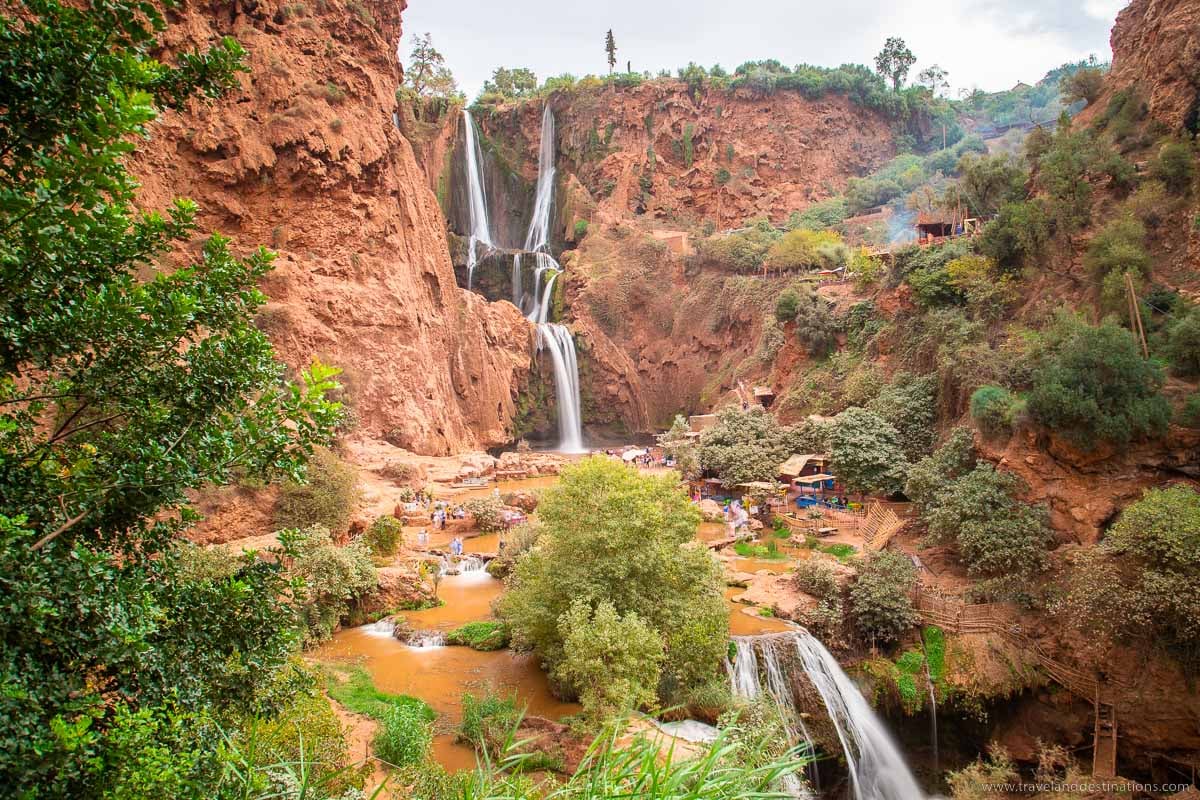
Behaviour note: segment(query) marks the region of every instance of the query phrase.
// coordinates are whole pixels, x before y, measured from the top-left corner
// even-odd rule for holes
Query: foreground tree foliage
[[[273,260],[264,249],[236,258],[224,237],[211,236],[196,262],[169,273],[160,269],[171,251],[195,234],[195,205],[179,199],[167,214],[134,210],[135,183],[123,164],[159,108],[177,106],[196,96],[217,96],[234,83],[243,51],[228,38],[204,52],[181,53],[172,67],[153,59],[165,21],[155,5],[111,0],[80,6],[29,0],[0,18],[0,408],[0,593],[5,602],[0,646],[0,785],[22,797],[136,796],[211,796],[221,774],[218,726],[281,707],[280,678],[296,636],[289,586],[277,565],[248,558],[227,571],[193,571],[171,543],[190,519],[185,491],[238,478],[300,477],[306,456],[332,431],[339,407],[323,399],[337,371],[317,364],[294,386],[251,319],[265,299],[255,286]]]
[[[683,700],[692,692],[721,678],[720,667],[727,648],[728,620],[721,589],[720,567],[706,550],[693,544],[700,516],[674,478],[644,475],[608,458],[590,458],[564,471],[559,485],[546,491],[538,509],[543,528],[537,546],[519,559],[499,609],[512,630],[514,645],[535,649],[571,693],[584,694],[599,677],[584,661],[626,663],[625,653],[646,651],[642,625],[654,631],[665,654],[656,690],[659,698],[668,703]],[[575,631],[577,626],[623,628],[621,640],[609,643],[612,652],[593,650],[603,644],[590,634]],[[632,693],[618,704],[615,698],[603,697],[599,707],[626,706],[638,702],[645,675],[626,675]],[[573,640],[582,651],[586,638],[587,656],[571,651]]]
[[[745,410],[726,408],[719,412],[717,424],[705,431],[700,438],[700,462],[705,468],[714,470],[727,487],[746,481],[769,481],[777,478],[778,468],[792,454],[821,452],[823,448],[821,433],[813,426],[784,426],[779,424],[775,417],[760,407],[756,406]]]

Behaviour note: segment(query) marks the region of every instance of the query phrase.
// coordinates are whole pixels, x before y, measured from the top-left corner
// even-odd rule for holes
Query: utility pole
[[[1136,295],[1130,273],[1126,270],[1124,277],[1129,307],[1131,329],[1138,338],[1145,358],[1149,359],[1147,342],[1140,312],[1140,304]]]

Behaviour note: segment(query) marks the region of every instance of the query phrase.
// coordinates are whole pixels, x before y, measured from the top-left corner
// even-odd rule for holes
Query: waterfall
[[[810,756],[814,753],[814,746],[800,713],[796,706],[779,662],[779,650],[776,646],[777,639],[772,637],[734,637],[735,657],[733,661],[726,660],[726,669],[730,677],[734,696],[752,701],[763,693],[759,667],[759,661],[755,644],[761,642],[764,669],[767,679],[766,692],[773,700],[783,722],[790,742],[804,742],[802,754]],[[812,796],[796,774],[785,776],[781,786],[789,796],[807,798]],[[815,786],[819,786],[816,761],[812,760],[807,767],[809,780]]]
[[[564,325],[543,322],[537,325],[539,350],[549,350],[553,364],[558,406],[560,449],[565,452],[583,452],[581,429],[579,378],[575,346],[570,332]]]
[[[542,119],[539,148],[538,173],[533,214],[525,241],[524,249],[528,251],[544,250],[548,246],[555,173],[555,126],[553,113],[548,103],[545,106]]]
[[[483,173],[481,169],[482,153],[478,140],[475,124],[468,110],[464,108],[462,112],[464,131],[464,149],[466,160],[468,191],[468,208],[470,229],[467,256],[468,275],[467,288],[472,288],[474,270],[478,261],[477,248],[481,245],[491,250],[494,246],[491,236],[487,208]]]
[[[785,720],[796,719],[799,723],[799,731],[789,731],[798,742],[797,732],[812,747],[779,661],[782,653],[793,644],[805,673],[821,697],[842,745],[851,778],[855,800],[923,800],[923,795],[902,756],[883,724],[854,684],[825,647],[807,631],[799,630],[793,633],[771,634],[754,637],[734,637],[735,662],[726,664],[735,696],[753,698],[763,692],[759,667],[760,657],[766,677],[766,689],[783,712]]]
[[[879,718],[828,650],[814,637],[805,631],[794,634],[795,644],[806,673],[821,696],[842,743],[853,785],[855,800],[920,800],[924,797],[899,750]]]
[[[583,452],[578,365],[574,339],[565,325],[548,323],[553,287],[562,268],[549,252],[549,236],[553,207],[552,203],[555,173],[555,129],[553,113],[547,103],[543,113],[539,147],[538,176],[533,213],[525,241],[525,250],[534,254],[535,264],[533,291],[522,308],[527,317],[537,325],[539,351],[548,350],[553,361],[559,425],[559,449],[566,452]],[[514,258],[514,297],[519,283],[519,256]],[[547,276],[542,289],[543,274]]]

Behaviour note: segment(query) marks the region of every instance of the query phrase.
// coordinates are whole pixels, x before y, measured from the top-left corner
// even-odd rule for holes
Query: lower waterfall
[[[924,796],[898,748],[881,721],[833,656],[815,637],[802,629],[794,632],[748,637],[734,637],[735,660],[726,664],[735,696],[753,698],[765,690],[760,672],[766,676],[765,691],[776,701],[786,721],[794,720],[799,723],[797,731],[789,731],[797,742],[803,740],[811,751],[812,743],[802,722],[793,691],[785,679],[780,658],[793,648],[806,675],[821,697],[841,743],[850,775],[855,800],[923,800]]]
[[[559,449],[566,453],[584,452],[581,431],[581,408],[578,367],[575,347],[571,332],[564,325],[540,321],[537,326],[538,347],[549,351],[553,364],[558,405]]]

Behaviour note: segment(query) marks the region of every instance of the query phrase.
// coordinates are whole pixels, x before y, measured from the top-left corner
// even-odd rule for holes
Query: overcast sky
[[[1032,83],[1058,65],[1095,54],[1102,60],[1110,59],[1109,30],[1126,0],[963,0],[939,3],[905,0],[589,0],[408,0],[399,52],[406,61],[412,35],[429,32],[463,89],[472,100],[496,66],[530,67],[540,79],[565,72],[580,75],[607,72],[603,43],[606,30],[613,29],[620,69],[630,60],[635,71],[675,69],[693,60],[706,66],[719,63],[730,71],[743,61],[776,58],[788,65],[804,62],[827,66],[856,62],[870,65],[888,35],[901,35],[919,60],[910,75],[935,62],[948,71],[952,89],[979,87],[989,92],[1009,88],[1020,80]]]

